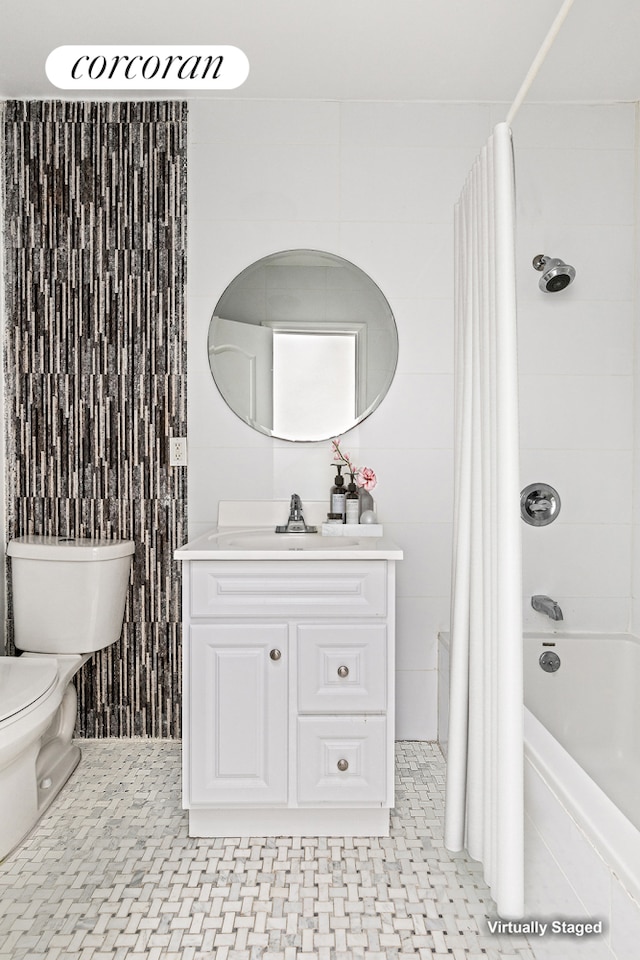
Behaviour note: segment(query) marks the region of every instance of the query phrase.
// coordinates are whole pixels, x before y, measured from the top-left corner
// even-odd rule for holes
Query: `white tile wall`
[[[606,106],[524,106],[514,124],[518,210],[517,252],[522,484],[546,480],[558,488],[563,506],[557,522],[546,528],[523,527],[523,581],[525,629],[623,631],[630,627],[633,541],[634,393],[635,289],[635,207],[634,184],[636,161],[635,106],[629,103]],[[575,266],[577,274],[574,284],[558,295],[542,294],[530,260],[538,253],[561,258]],[[548,593],[560,602],[565,618],[561,626],[532,611],[529,604],[532,593]]]
[[[189,515],[191,536],[214,524],[219,499],[286,498],[294,489],[305,499],[325,499],[332,481],[330,444],[294,444],[262,437],[238,420],[222,401],[210,377],[205,351],[209,316],[226,286],[248,263],[277,250],[304,247],[328,250],[353,261],[373,278],[392,305],[399,331],[398,372],[385,402],[366,422],[346,435],[344,445],[357,463],[374,467],[380,480],[375,494],[381,521],[406,552],[398,574],[398,738],[436,739],[437,631],[448,627],[452,493],[453,365],[452,291],[453,287],[452,213],[466,173],[490,131],[491,107],[484,105],[437,105],[414,103],[342,103],[193,100],[189,109]]]
[[[600,150],[635,149],[634,104],[589,105],[569,104],[558,104],[551,107],[547,104],[532,104],[526,103],[520,110],[514,123],[514,131],[519,148],[539,149],[545,144],[554,149],[563,150]]]
[[[602,146],[579,149],[564,147],[558,148],[545,137],[538,149],[524,148],[519,152],[519,159],[524,160],[533,172],[533,176],[518,179],[519,213],[529,222],[539,222],[549,228],[556,224],[590,226],[594,225],[633,224],[635,210],[629,200],[633,196],[634,154],[632,149],[606,149]]]
[[[630,619],[632,632],[637,634],[640,629],[640,418],[636,413],[634,417],[633,499],[631,611]],[[634,411],[639,410],[640,398],[640,341],[636,333],[634,356]],[[635,223],[634,248],[637,262],[640,255],[640,194],[636,190],[635,205]],[[636,104],[636,183],[640,174],[640,142],[637,136],[640,104]],[[636,268],[634,290],[636,309],[636,324],[640,324],[640,314],[637,306],[640,302],[640,271]]]
[[[574,376],[567,371],[563,376],[550,376],[545,373],[520,377],[520,403],[521,429],[524,448],[549,448],[561,450],[632,450],[632,401],[633,383],[631,377],[613,376]]]
[[[380,409],[344,440],[354,459],[377,470],[379,515],[406,552],[399,571],[398,736],[435,738],[435,702],[425,701],[435,688],[437,630],[448,628],[451,534],[453,373],[453,249],[452,207],[473,158],[504,111],[500,106],[405,103],[341,103],[193,100],[190,105],[189,340],[189,516],[192,535],[214,522],[219,499],[287,497],[294,489],[309,500],[325,497],[332,479],[328,444],[293,444],[262,437],[240,422],[221,400],[208,372],[205,346],[209,316],[226,285],[249,263],[274,251],[302,246],[328,250],[353,261],[370,275],[388,298],[398,323],[400,350],[396,380]],[[546,479],[558,486],[563,502],[561,517],[553,527],[524,531],[524,609],[527,628],[554,628],[527,606],[531,592],[551,592],[565,608],[565,629],[627,630],[632,607],[631,556],[635,556],[640,599],[640,535],[634,538],[632,481],[634,447],[635,197],[635,106],[621,104],[605,106],[522,107],[514,126],[519,217],[517,241],[521,391],[522,483]],[[578,270],[577,282],[558,296],[540,294],[530,260],[537,253],[563,257]]]
[[[541,294],[534,299],[521,299],[518,308],[519,362],[521,375],[539,375],[541,371],[552,376],[564,376],[568,371],[577,376],[584,375],[633,376],[634,304],[630,301],[588,301],[558,297],[549,303],[541,301]],[[573,286],[565,290],[567,296],[573,293]],[[529,282],[537,277],[532,270]],[[577,283],[583,281],[580,273]]]

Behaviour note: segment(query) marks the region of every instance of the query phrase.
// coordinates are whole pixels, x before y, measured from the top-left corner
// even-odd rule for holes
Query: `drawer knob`
[[[346,771],[348,769],[349,765],[347,760],[345,759],[340,759],[337,763],[337,768],[342,772]]]
[[[271,650],[269,655],[272,661],[276,661],[280,660],[282,655],[280,650],[276,648],[275,648]]]
[[[338,676],[342,678],[346,678],[349,674],[349,669],[346,665],[342,665],[337,669]]]

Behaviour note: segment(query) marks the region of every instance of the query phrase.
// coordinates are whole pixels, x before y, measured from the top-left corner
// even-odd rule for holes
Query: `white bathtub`
[[[524,636],[525,717],[525,797],[528,877],[527,884],[527,912],[580,915],[605,920],[606,932],[600,947],[602,957],[637,958],[640,935],[640,640],[628,635],[560,634]],[[538,658],[547,650],[560,656],[560,668],[552,674],[541,669]]]
[[[605,920],[604,937],[577,941],[547,937],[532,943],[536,958],[567,958],[637,960],[640,940],[640,641],[630,635],[560,634],[524,635],[525,705],[525,896],[527,917],[568,917]],[[448,634],[440,634],[440,721],[446,756],[448,681]],[[542,671],[538,657],[547,650],[560,656],[561,666],[554,674]]]
[[[640,641],[628,635],[609,637],[586,635],[525,636],[525,705],[629,820],[640,832]],[[544,651],[552,651],[560,657],[561,665],[557,672],[549,673],[542,670],[537,660]],[[639,890],[640,861],[638,857],[633,881]]]

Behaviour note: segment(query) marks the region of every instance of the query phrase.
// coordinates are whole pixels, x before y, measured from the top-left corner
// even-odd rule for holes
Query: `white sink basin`
[[[218,528],[203,534],[177,550],[175,556],[177,560],[218,559],[238,560],[243,559],[366,559],[402,559],[402,552],[396,544],[384,537],[324,536],[320,533],[286,533],[278,534],[271,528]]]
[[[221,549],[264,550],[296,550],[343,549],[357,547],[361,542],[359,538],[339,537],[325,537],[317,533],[276,533],[272,531],[262,531],[248,530],[213,534],[211,539],[216,541]]]

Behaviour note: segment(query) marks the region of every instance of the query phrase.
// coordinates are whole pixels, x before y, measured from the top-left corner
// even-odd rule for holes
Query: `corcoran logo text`
[[[167,46],[68,45],[58,47],[49,54],[46,63],[46,74],[51,83],[61,89],[110,89],[125,90],[166,89],[176,90],[195,89],[233,89],[245,82],[249,72],[249,61],[243,51],[234,46],[207,46],[203,45],[179,47]]]

